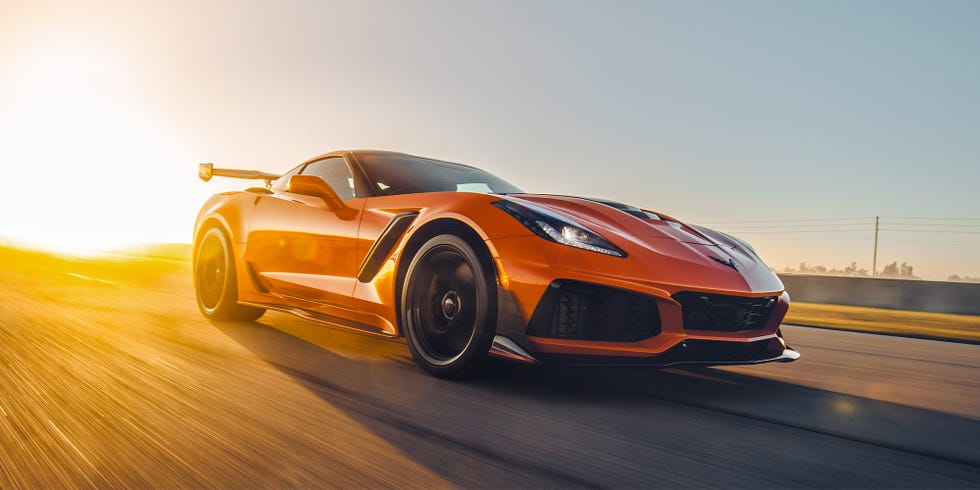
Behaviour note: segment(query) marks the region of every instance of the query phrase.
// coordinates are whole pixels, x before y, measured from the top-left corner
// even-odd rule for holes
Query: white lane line
[[[71,448],[95,471],[98,472],[97,468],[93,465],[89,459],[81,452],[53,422],[49,418],[48,422],[51,426]]]
[[[192,300],[196,300],[196,297],[187,296],[162,290],[146,288],[142,287],[134,286],[130,286],[131,288],[138,289],[142,289],[148,291],[186,299]]]
[[[121,285],[120,283],[106,280],[99,278],[91,277],[80,274],[67,272],[66,275],[67,275],[85,280],[94,281],[112,285]]]
[[[66,272],[66,275],[89,281],[94,281],[117,286],[128,287],[134,289],[139,289],[177,297],[194,300],[196,298],[161,290],[136,286],[128,286],[120,282],[116,282],[94,277],[86,276],[81,274]]]

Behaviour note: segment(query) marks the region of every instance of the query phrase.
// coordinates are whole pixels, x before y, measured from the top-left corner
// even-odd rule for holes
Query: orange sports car
[[[790,302],[782,284],[745,242],[726,234],[683,222],[660,213],[602,199],[527,193],[488,172],[469,166],[394,152],[366,150],[333,152],[310,159],[282,175],[200,165],[200,177],[224,176],[265,180],[265,186],[211,196],[198,214],[194,234],[194,281],[199,308],[206,317],[217,320],[255,320],[268,309],[292,313],[314,321],[385,337],[404,336],[415,361],[426,371],[438,377],[459,378],[486,368],[496,357],[527,363],[649,366],[742,364],[796,360],[800,355],[783,341],[779,327]]]

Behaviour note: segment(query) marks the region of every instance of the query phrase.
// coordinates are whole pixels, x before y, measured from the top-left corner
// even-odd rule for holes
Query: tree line
[[[835,268],[829,268],[822,265],[810,265],[802,261],[798,268],[787,267],[781,272],[790,273],[840,276],[873,277],[869,269],[858,267],[857,262],[853,262],[848,266],[841,269]],[[892,263],[886,264],[876,277],[908,279],[920,279],[914,275],[914,269],[912,265],[905,262],[900,263],[893,261]],[[947,281],[954,282],[967,282],[980,283],[980,277],[953,275],[948,276]],[[774,272],[778,272],[775,268],[771,268]]]
[[[786,267],[783,272],[790,273],[844,276],[871,277],[872,273],[866,268],[859,267],[856,261],[852,261],[850,265],[842,269],[832,268],[828,268],[822,265],[810,265],[804,262],[800,263],[799,268]],[[914,274],[914,269],[912,265],[905,262],[899,263],[895,261],[889,264],[886,264],[876,277],[881,277],[911,279],[919,279]]]

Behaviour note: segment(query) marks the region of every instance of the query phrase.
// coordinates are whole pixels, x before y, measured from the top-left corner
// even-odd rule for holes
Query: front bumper
[[[660,354],[646,357],[637,357],[539,353],[534,356],[506,337],[497,335],[494,339],[491,350],[491,354],[516,361],[533,364],[569,366],[622,366],[667,367],[679,365],[734,365],[757,364],[772,362],[793,362],[800,358],[799,352],[785,344],[781,337],[777,336],[764,340],[749,342],[739,342],[708,340],[685,340]]]
[[[497,338],[491,351],[494,355],[529,363],[572,365],[631,365],[664,367],[681,364],[720,365],[794,361],[800,355],[783,342],[778,330],[789,305],[788,293],[771,289],[759,290],[743,285],[736,289],[720,289],[703,286],[711,281],[702,277],[677,277],[674,283],[638,279],[656,266],[641,263],[641,270],[621,271],[624,261],[541,241],[535,248],[516,239],[497,241],[492,249],[498,271],[498,293]],[[685,292],[693,292],[712,301],[735,298],[748,300],[744,306],[737,305],[726,311],[736,318],[755,320],[716,325],[685,313],[697,313]],[[566,285],[575,285],[579,292],[566,296],[561,293]],[[752,308],[763,308],[767,316],[749,314]],[[593,302],[587,298],[604,295],[609,300]],[[555,315],[560,302],[568,308]],[[578,307],[574,315],[565,315]],[[723,269],[719,274],[733,273]]]

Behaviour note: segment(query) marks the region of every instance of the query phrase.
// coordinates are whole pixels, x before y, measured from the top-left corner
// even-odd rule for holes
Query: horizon
[[[191,242],[137,242],[121,243],[110,246],[82,247],[63,247],[41,241],[32,241],[28,239],[0,235],[0,246],[4,246],[70,257],[89,258],[103,256],[139,257],[156,258],[167,260],[191,260],[193,251]],[[791,266],[780,268],[766,263],[769,269],[778,274],[801,275],[822,275],[863,278],[952,282],[980,282],[980,278],[967,275],[952,274],[944,279],[932,279],[920,277],[916,275],[881,275],[873,276],[869,270],[861,269],[855,272],[848,271],[856,262],[843,266],[839,269],[835,266],[828,267],[821,264],[807,264],[805,261],[798,266],[806,265],[808,270],[799,270]],[[898,265],[898,261],[892,261],[891,265]],[[899,266],[905,266],[904,262]]]

